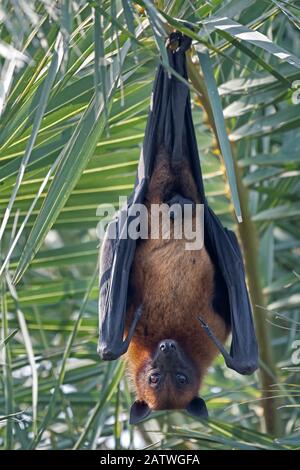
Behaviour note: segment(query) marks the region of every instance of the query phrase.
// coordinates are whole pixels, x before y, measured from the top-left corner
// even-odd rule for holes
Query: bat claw
[[[110,361],[118,359],[120,357],[120,353],[119,355],[118,352],[112,350],[106,347],[99,346],[98,349],[98,353],[103,361]]]

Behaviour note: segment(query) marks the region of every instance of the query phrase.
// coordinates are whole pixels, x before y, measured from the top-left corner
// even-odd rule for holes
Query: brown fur
[[[201,250],[189,251],[185,249],[186,240],[171,240],[139,240],[130,276],[130,287],[131,297],[126,322],[127,328],[131,323],[135,309],[140,305],[143,311],[127,354],[129,370],[134,382],[138,400],[145,400],[151,409],[185,408],[187,404],[197,393],[206,370],[218,353],[217,349],[201,327],[198,318],[199,314],[204,318],[220,341],[224,342],[228,334],[228,330],[223,319],[213,311],[212,302],[214,291],[214,267],[204,246]],[[159,342],[167,338],[175,339],[192,363],[196,369],[195,380],[179,394],[168,380],[159,393],[148,385],[147,378],[149,361],[153,356]],[[146,197],[146,205],[164,202],[166,197],[174,188],[184,196],[200,203],[198,193],[188,163],[176,173],[170,166],[168,157],[162,149],[158,154]]]

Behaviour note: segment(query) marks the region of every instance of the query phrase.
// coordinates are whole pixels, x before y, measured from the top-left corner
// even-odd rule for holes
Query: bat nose
[[[175,341],[169,340],[165,340],[160,343],[159,348],[162,352],[166,353],[175,352],[176,350],[176,345]]]

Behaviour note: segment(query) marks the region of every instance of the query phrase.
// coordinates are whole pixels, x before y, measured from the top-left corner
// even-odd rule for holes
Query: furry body
[[[168,240],[158,239],[138,240],[130,276],[129,285],[128,309],[126,317],[127,330],[132,321],[135,310],[141,305],[142,315],[138,323],[127,353],[128,367],[134,383],[138,400],[146,402],[151,409],[178,409],[185,408],[192,398],[197,395],[205,372],[219,351],[201,327],[197,316],[203,317],[219,340],[224,343],[230,331],[221,315],[214,310],[214,301],[216,287],[214,266],[204,246],[201,250],[186,251],[186,239],[177,240],[172,237]],[[146,196],[146,204],[149,210],[152,204],[166,203],[179,198],[197,203],[201,203],[188,161],[184,158],[182,164],[173,169],[165,149],[159,149]],[[159,388],[150,386],[147,378],[154,368],[155,356],[158,344],[166,338],[170,338],[176,342],[180,351],[177,362],[180,370],[189,369],[189,383],[182,388],[175,386],[170,377],[166,377],[163,386]]]

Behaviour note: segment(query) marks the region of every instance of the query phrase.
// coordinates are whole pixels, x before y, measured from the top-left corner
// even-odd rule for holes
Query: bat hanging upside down
[[[223,345],[231,331],[226,320],[228,313],[228,303],[227,292],[221,275],[215,268],[204,245],[200,250],[186,250],[186,238],[176,239],[172,233],[172,225],[176,222],[171,212],[171,239],[138,239],[129,280],[126,321],[127,334],[139,308],[141,314],[127,351],[128,368],[136,390],[136,400],[131,408],[130,421],[133,425],[142,420],[153,410],[176,409],[185,409],[196,417],[207,417],[206,403],[197,395],[207,369],[218,354],[218,349],[200,325],[199,316],[209,325],[211,330]],[[201,203],[188,159],[184,157],[177,165],[172,165],[165,148],[159,148],[145,198],[145,203],[149,212],[152,204],[184,205]],[[150,230],[152,221],[149,214],[148,229]]]

